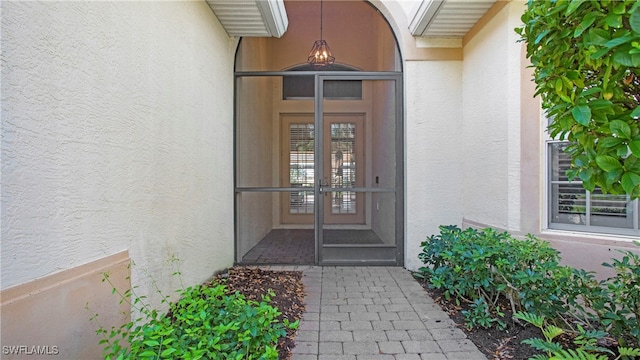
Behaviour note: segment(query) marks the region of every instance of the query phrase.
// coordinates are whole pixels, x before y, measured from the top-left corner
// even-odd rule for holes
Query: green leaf
[[[557,93],[560,93],[563,87],[563,82],[561,78],[558,78],[555,83],[555,89]]]
[[[580,95],[585,97],[593,94],[602,92],[602,89],[598,87],[592,87],[590,88],[585,90],[580,93]]]
[[[616,51],[613,56],[614,62],[621,65],[629,67],[640,67],[640,53],[630,54],[628,50],[620,48]]]
[[[613,134],[621,138],[626,139],[630,139],[631,137],[631,130],[628,124],[625,122],[621,120],[614,120],[610,123],[609,127]]]
[[[152,340],[147,340],[143,342],[145,345],[152,347],[157,346],[160,344],[158,341]]]
[[[605,23],[609,26],[614,28],[618,28],[622,26],[622,15],[618,14],[608,14],[605,19]]]
[[[623,140],[615,137],[605,137],[607,138],[602,138],[598,140],[598,144],[600,147],[607,148],[613,148],[621,144],[622,144]]]
[[[593,168],[589,168],[579,172],[578,176],[582,181],[586,183],[591,181],[593,177],[594,173],[594,169]]]
[[[631,28],[635,33],[639,33],[640,35],[640,7],[636,7],[634,11],[632,12],[630,16],[629,21]]]
[[[583,20],[576,28],[574,32],[574,38],[579,36],[588,28],[593,24],[596,18],[596,14],[595,12],[591,12],[585,16]]]
[[[629,35],[627,35],[609,40],[608,42],[604,44],[605,47],[610,48],[616,47],[631,41],[636,37]]]
[[[600,168],[605,171],[610,171],[623,167],[620,163],[617,158],[607,155],[598,155],[600,156],[596,156],[596,162],[599,168]]]
[[[579,105],[575,107],[574,107],[572,111],[573,118],[580,124],[586,126],[588,126],[589,123],[591,118],[591,111],[588,105]]]
[[[609,186],[619,181],[621,176],[623,175],[624,169],[620,168],[605,173],[604,177],[605,179],[605,183]]]
[[[565,13],[566,16],[572,14],[574,11],[578,9],[580,5],[585,1],[583,0],[571,0],[571,2],[569,4]]]
[[[625,158],[629,153],[629,151],[628,146],[624,145],[620,146],[616,149],[616,156],[618,156],[620,158]]]
[[[627,357],[636,356],[640,356],[640,348],[623,347],[619,347],[618,350],[621,356],[629,356]]]
[[[629,143],[629,147],[633,155],[637,157],[638,158],[640,158],[640,140],[634,140]]]
[[[634,188],[640,185],[640,175],[634,173],[628,172],[623,175],[621,180],[621,184],[623,188],[627,194],[631,194],[633,192]]]
[[[549,325],[542,330],[543,334],[548,341],[550,341],[556,337],[565,333],[566,332],[562,329],[558,327],[553,325]]]
[[[177,351],[177,349],[173,348],[167,348],[161,353],[161,357],[167,357],[173,353]]]
[[[548,29],[546,30],[545,30],[537,36],[537,37],[534,42],[535,45],[539,44],[539,43],[542,39],[545,36],[552,30]]]
[[[587,156],[583,155],[578,155],[574,160],[575,165],[579,167],[583,167],[588,165],[589,164],[589,160]]]
[[[598,59],[603,57],[603,56],[611,51],[609,48],[603,48],[599,50],[591,55],[591,58],[594,59]]]
[[[625,3],[622,1],[618,1],[620,2],[614,2],[613,13],[616,14],[624,14],[625,12]]]

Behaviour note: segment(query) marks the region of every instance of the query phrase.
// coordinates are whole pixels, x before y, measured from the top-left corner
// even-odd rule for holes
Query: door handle
[[[323,182],[323,181],[321,178],[318,183],[319,183],[319,193],[324,193],[324,187],[326,187],[330,186],[327,182]]]

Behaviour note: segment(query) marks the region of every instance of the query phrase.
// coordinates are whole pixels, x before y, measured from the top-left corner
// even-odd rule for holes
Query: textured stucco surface
[[[460,224],[462,219],[462,192],[463,160],[464,154],[461,136],[462,118],[462,65],[460,61],[446,62],[407,62],[405,70],[406,88],[406,164],[406,257],[405,266],[410,269],[417,269],[421,264],[417,257],[420,250],[419,244],[428,236],[438,232],[438,226],[445,224]]]
[[[521,45],[516,42],[518,36],[513,30],[519,23],[519,16],[522,12],[521,4],[515,1],[502,9],[464,48],[463,83],[463,114],[464,180],[464,217],[469,220],[511,230],[518,230],[520,226],[520,78],[521,70],[520,53]]]
[[[132,281],[141,293],[150,295],[152,303],[158,301],[146,279],[147,271],[169,295],[178,286],[167,260],[174,256],[180,260],[184,283],[201,282],[214,271],[231,265],[233,260],[232,111],[233,40],[229,38],[205,2],[14,2],[2,1],[2,289],[127,250],[133,262]]]

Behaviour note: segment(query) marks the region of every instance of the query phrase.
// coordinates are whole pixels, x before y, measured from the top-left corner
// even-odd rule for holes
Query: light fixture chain
[[[321,21],[320,26],[320,40],[323,40],[323,1],[321,0],[320,3],[320,17]]]
[[[320,0],[320,40],[315,41],[311,51],[308,56],[307,61],[312,66],[317,69],[327,66],[334,65],[335,59],[327,43],[323,38],[323,0]]]

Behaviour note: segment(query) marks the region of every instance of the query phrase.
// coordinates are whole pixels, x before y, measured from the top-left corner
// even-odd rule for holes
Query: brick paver
[[[369,359],[390,360],[461,360],[486,358],[456,325],[424,291],[407,270],[399,267],[344,267],[291,266],[283,268],[289,270],[302,270],[306,294],[305,302],[306,310],[295,340],[296,345],[292,352],[292,360],[365,360]]]

